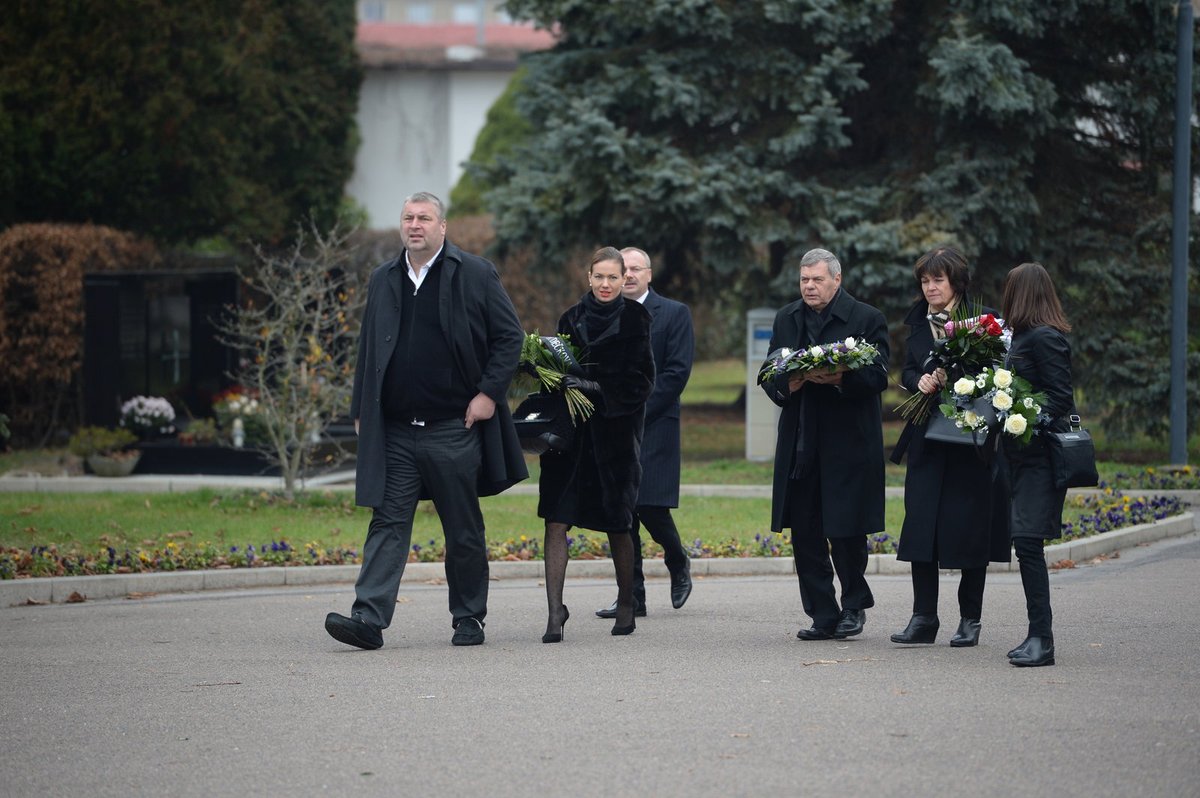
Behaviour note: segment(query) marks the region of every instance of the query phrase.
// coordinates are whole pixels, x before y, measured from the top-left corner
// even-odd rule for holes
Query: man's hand
[[[495,401],[490,397],[483,393],[478,393],[471,401],[468,406],[464,419],[466,428],[471,428],[476,421],[485,421],[493,417],[495,410]]]
[[[789,393],[794,393],[801,389],[806,379],[805,374],[800,372],[793,372],[789,377],[787,382],[789,391]]]
[[[841,385],[842,382],[843,372],[839,371],[831,373],[827,371],[819,370],[815,370],[808,373],[807,380],[816,384],[837,385]]]

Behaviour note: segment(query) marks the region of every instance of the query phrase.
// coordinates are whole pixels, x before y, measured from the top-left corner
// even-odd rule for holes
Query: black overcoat
[[[621,297],[614,300],[624,303],[616,330],[590,341],[584,321],[584,308],[582,302],[567,310],[558,322],[557,333],[569,335],[572,342],[580,347],[580,361],[585,377],[598,383],[602,394],[594,400],[596,411],[581,427],[571,451],[565,453],[547,452],[541,456],[538,515],[547,520],[604,532],[629,532],[641,477],[640,453],[646,403],[654,383],[654,362],[650,344],[650,316],[638,302]]]
[[[637,504],[661,507],[678,507],[681,463],[680,396],[690,376],[694,355],[694,333],[689,308],[682,303],[662,297],[650,289],[643,303],[651,317],[651,345],[655,367],[654,387],[646,404],[645,427],[641,452],[642,475]]]
[[[1061,535],[1061,520],[1066,491],[1055,487],[1047,446],[1041,436],[1035,434],[1028,444],[1022,447],[1006,439],[1004,449],[1009,468],[1012,495],[1011,518],[1011,533],[1013,537],[1056,538]],[[1075,412],[1071,371],[1071,351],[1068,337],[1053,327],[1039,326],[1014,334],[1008,357],[1008,365],[1015,374],[1029,381],[1033,390],[1044,392],[1046,397],[1042,410],[1051,418],[1047,428],[1061,432],[1069,427],[1068,416]]]
[[[799,392],[788,395],[786,374],[761,385],[770,399],[782,408],[778,425],[773,482],[771,530],[778,532],[790,523],[788,483],[796,458],[796,436],[800,428],[801,394],[805,394],[805,423],[814,425],[811,434],[820,471],[823,528],[826,537],[839,538],[876,533],[884,529],[884,458],[883,454],[881,395],[887,385],[887,366],[890,352],[887,325],[881,312],[840,289],[831,301],[830,312],[821,329],[814,331],[815,343],[831,343],[851,336],[874,345],[879,352],[874,364],[843,374],[842,386],[806,383]],[[782,308],[775,317],[769,351],[785,347],[795,349],[808,344],[805,307],[801,299]]]
[[[989,561],[1007,562],[1011,559],[1008,526],[1009,509],[1005,468],[993,450],[981,454],[972,446],[948,444],[924,440],[925,425],[914,426],[907,452],[908,461],[904,492],[905,515],[897,556],[902,561],[936,563],[945,568],[974,568],[986,566]],[[919,392],[917,385],[921,376],[935,369],[925,363],[933,349],[934,339],[927,319],[928,305],[924,298],[915,304],[904,320],[909,328],[905,363],[901,375],[901,384],[911,393]],[[988,308],[980,308],[981,313],[996,313]]]
[[[442,252],[425,279],[439,279],[439,316],[441,329],[462,379],[496,401],[495,416],[479,424],[483,454],[478,494],[494,495],[529,476],[506,399],[506,391],[518,364],[524,333],[515,311],[493,264],[446,241]],[[350,415],[359,421],[356,481],[356,504],[376,508],[383,503],[386,463],[385,442],[381,401],[384,376],[397,341],[402,309],[401,298],[407,269],[403,253],[375,269],[370,278],[361,329]]]

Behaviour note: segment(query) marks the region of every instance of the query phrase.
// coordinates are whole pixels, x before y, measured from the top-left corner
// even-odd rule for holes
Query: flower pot
[[[90,469],[95,475],[103,477],[121,477],[130,475],[137,465],[141,455],[140,451],[125,452],[119,456],[99,455],[92,455],[85,458]]]

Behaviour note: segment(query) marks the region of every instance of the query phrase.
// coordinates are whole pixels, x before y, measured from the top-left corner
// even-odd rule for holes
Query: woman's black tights
[[[626,532],[608,533],[610,553],[614,564],[618,589],[617,608],[614,627],[627,627],[634,623],[634,601],[633,592],[634,570],[634,549],[632,536]]]
[[[570,525],[554,522],[546,522],[543,551],[548,612],[547,634],[560,633],[564,615],[563,594],[568,557],[567,531]]]
[[[560,631],[564,613],[563,596],[568,558],[567,532],[570,525],[554,522],[546,522],[543,550],[548,611],[547,634]],[[632,536],[627,532],[609,533],[609,546],[616,573],[618,591],[615,627],[631,626],[634,621],[633,580],[634,566]]]
[[[1052,617],[1048,571],[1044,554],[1044,541],[1039,538],[1015,537],[1013,542],[1018,560],[1026,600],[1029,625],[1028,637],[1052,638]]]

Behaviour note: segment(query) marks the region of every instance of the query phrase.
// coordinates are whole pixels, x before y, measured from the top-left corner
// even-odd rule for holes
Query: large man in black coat
[[[841,264],[831,252],[814,248],[799,261],[801,299],[777,312],[769,350],[805,348],[852,338],[875,345],[879,354],[872,366],[831,374],[822,370],[780,375],[761,387],[782,410],[778,427],[772,497],[772,531],[790,528],[803,607],[813,626],[798,633],[800,640],[843,638],[861,633],[873,597],[864,575],[868,557],[866,536],[884,529],[884,462],[880,395],[886,387],[889,346],[886,321],[879,310],[856,300],[841,288]],[[833,583],[834,569],[842,586],[840,609]]]
[[[659,295],[651,289],[652,269],[649,254],[635,246],[621,250],[625,266],[625,282],[621,291],[626,298],[642,303],[651,316],[651,345],[655,366],[654,389],[646,403],[645,426],[640,455],[642,474],[632,528],[635,563],[634,582],[635,612],[639,617],[646,614],[646,599],[639,528],[643,525],[664,551],[664,561],[671,578],[671,602],[676,610],[684,605],[692,589],[689,561],[669,508],[678,507],[681,465],[680,434],[680,397],[690,376],[694,355],[694,333],[690,313],[686,305]],[[616,618],[615,603],[595,613],[601,618]]]
[[[483,643],[489,568],[479,496],[495,494],[528,476],[505,396],[518,362],[524,333],[493,264],[445,241],[445,210],[438,197],[422,192],[405,199],[401,230],[405,251],[372,272],[361,330],[351,409],[358,435],[356,504],[373,508],[351,618],[330,612],[324,625],[331,636],[342,642],[370,650],[382,646],[382,630],[390,624],[410,544],[414,512],[419,498],[432,498],[442,523],[446,546],[445,566],[455,646]]]

